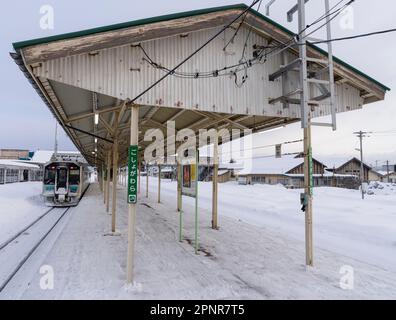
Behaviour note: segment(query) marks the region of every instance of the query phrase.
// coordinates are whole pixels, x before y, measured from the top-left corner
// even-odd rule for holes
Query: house
[[[253,159],[250,163],[246,163],[244,168],[238,175],[238,182],[241,184],[253,184],[257,183],[272,184],[281,184],[288,188],[304,188],[304,159],[302,153],[296,156],[290,155],[279,158],[272,157],[258,158]],[[319,187],[326,186],[331,187],[335,187],[351,189],[358,189],[360,185],[360,180],[358,176],[354,174],[337,173],[329,169],[323,162],[313,158],[313,187]]]
[[[236,178],[238,174],[244,167],[242,163],[232,162],[228,163],[219,163],[218,176],[218,183],[225,183],[231,181],[235,181]],[[208,181],[212,181],[213,177],[213,172],[212,167],[210,171],[210,176],[208,177]]]
[[[344,163],[339,166],[329,170],[335,173],[335,174],[352,175],[357,176],[360,180],[361,172],[361,161],[355,157],[353,157],[353,158]],[[365,182],[376,181],[382,181],[383,175],[375,170],[367,164],[363,163],[363,181]]]
[[[287,155],[280,158],[270,157],[259,157],[251,159],[250,163],[246,160],[244,169],[239,172],[238,177],[238,182],[241,184],[254,184],[258,183],[267,184],[281,184],[290,188],[304,188],[304,159],[301,154],[297,155]],[[320,186],[325,185],[323,177],[330,174],[325,170],[326,166],[318,160],[313,159],[313,168],[314,186]]]
[[[390,172],[388,176],[388,174],[386,175],[384,180],[382,181],[385,182],[396,183],[396,172]]]
[[[377,171],[382,177],[380,181],[382,182],[389,183],[396,183],[396,172],[394,171],[389,171],[389,174],[388,171]]]

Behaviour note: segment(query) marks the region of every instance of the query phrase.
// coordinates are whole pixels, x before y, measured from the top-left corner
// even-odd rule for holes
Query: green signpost
[[[128,195],[127,199],[129,204],[136,204],[137,202],[138,182],[138,146],[130,146],[129,150],[128,173]]]
[[[309,172],[310,190],[309,189],[311,197],[313,194],[313,188],[314,184],[313,175],[313,160],[312,153],[312,149],[310,146],[309,151]]]

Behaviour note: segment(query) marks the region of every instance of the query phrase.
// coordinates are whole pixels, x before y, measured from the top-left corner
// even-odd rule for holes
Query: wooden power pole
[[[366,137],[367,137],[368,132],[360,131],[358,132],[354,132],[355,136],[356,134],[360,141],[360,150],[359,148],[360,154],[361,167],[360,170],[360,177],[361,191],[362,199],[364,199],[364,190],[363,186],[364,182],[364,173],[363,154],[363,138]]]

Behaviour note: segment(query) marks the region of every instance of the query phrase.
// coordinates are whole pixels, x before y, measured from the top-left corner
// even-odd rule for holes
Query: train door
[[[67,190],[68,171],[67,168],[63,167],[59,167],[61,168],[57,168],[57,178],[56,191],[58,191],[61,189]]]
[[[28,170],[24,170],[23,173],[23,182],[25,182],[29,181],[29,172]]]

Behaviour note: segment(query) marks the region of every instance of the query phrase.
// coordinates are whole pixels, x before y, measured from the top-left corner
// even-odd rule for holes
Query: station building
[[[23,162],[24,161],[14,160],[0,159],[0,184],[15,183],[20,182],[37,181],[41,181],[42,176],[40,167],[36,165]]]

